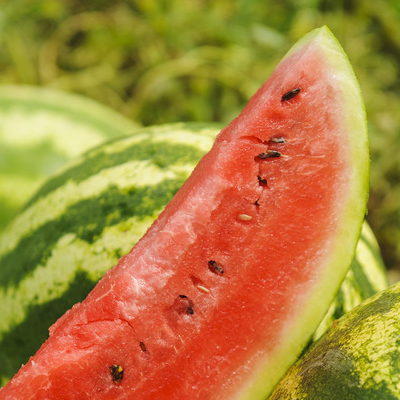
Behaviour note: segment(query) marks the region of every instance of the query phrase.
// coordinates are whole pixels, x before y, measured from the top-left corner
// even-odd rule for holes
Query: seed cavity
[[[113,382],[118,384],[122,382],[124,372],[123,368],[119,365],[118,364],[114,364],[109,367],[109,369]]]
[[[299,87],[296,88],[291,90],[282,95],[281,102],[285,102],[292,99],[293,98],[301,91],[301,88]]]
[[[194,305],[192,301],[185,295],[179,295],[175,300],[174,304],[174,308],[178,313],[179,314],[186,314],[190,315],[194,314]]]
[[[260,159],[277,158],[281,157],[281,152],[274,150],[266,150],[265,152],[261,153],[257,156]]]
[[[257,178],[259,182],[260,186],[266,186],[267,184],[267,179],[265,178],[260,177],[262,176],[257,175]]]
[[[193,275],[190,276],[190,277],[195,287],[201,292],[206,294],[210,294],[210,291],[202,281],[198,278]]]
[[[269,141],[269,142],[276,143],[285,143],[286,141],[287,140],[283,137],[273,137],[275,138],[271,138]]]
[[[244,221],[248,221],[252,220],[252,216],[245,214],[239,214],[238,217],[238,219]]]
[[[210,260],[208,263],[208,267],[210,271],[218,275],[223,275],[224,273],[223,267],[215,261],[214,260]]]

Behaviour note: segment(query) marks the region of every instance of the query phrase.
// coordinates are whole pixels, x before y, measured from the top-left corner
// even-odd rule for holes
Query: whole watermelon
[[[15,85],[0,85],[0,232],[17,212],[18,208],[23,205],[47,178],[70,159],[105,141],[127,134],[135,129],[137,125],[105,106],[82,96],[42,87]]]
[[[75,159],[48,180],[29,201],[21,212],[12,222],[0,238],[0,367],[0,374],[4,384],[38,348],[48,335],[48,327],[75,303],[83,300],[103,274],[119,260],[144,233],[186,179],[202,156],[209,150],[220,128],[215,124],[179,123],[142,129],[129,136],[102,145]],[[339,317],[366,298],[387,286],[385,270],[376,241],[368,225],[364,224],[364,228],[351,269],[316,336],[320,335],[333,320]]]
[[[322,399],[339,400],[394,400],[400,398],[399,374],[400,366],[399,348],[400,316],[400,283],[397,283],[366,300],[341,318],[295,363],[275,389],[269,400],[318,400]]]

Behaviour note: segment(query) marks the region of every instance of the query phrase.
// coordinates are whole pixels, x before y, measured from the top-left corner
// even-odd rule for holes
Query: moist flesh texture
[[[316,283],[329,257],[343,204],[348,192],[350,170],[346,130],[340,118],[340,92],[329,84],[329,70],[317,46],[311,43],[284,60],[280,67],[256,94],[240,116],[221,132],[212,149],[202,160],[188,180],[135,248],[107,273],[83,303],[72,308],[50,329],[50,338],[0,394],[0,399],[17,394],[26,398],[117,398],[129,395],[133,398],[218,399],[239,397],[282,343],[282,338],[289,333],[291,321]],[[302,90],[290,100],[281,101],[282,95],[298,87]],[[110,368],[117,365],[123,369],[123,378],[117,381]],[[264,158],[259,156],[269,150],[279,151],[282,156]],[[271,140],[283,137],[284,143]]]

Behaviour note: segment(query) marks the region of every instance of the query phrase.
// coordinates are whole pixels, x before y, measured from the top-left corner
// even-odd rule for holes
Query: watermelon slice
[[[353,257],[366,208],[369,162],[365,115],[359,88],[351,67],[342,49],[328,29],[324,27],[311,32],[292,48],[267,81],[253,97],[238,118],[219,134],[212,149],[200,162],[190,177],[137,245],[111,269],[82,303],[78,303],[50,328],[50,337],[34,356],[0,392],[0,399],[115,399],[119,398],[148,399],[264,399],[300,353],[329,307]]]

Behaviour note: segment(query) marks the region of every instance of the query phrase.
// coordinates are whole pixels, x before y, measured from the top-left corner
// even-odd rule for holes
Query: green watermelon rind
[[[400,398],[399,374],[400,360],[398,349],[400,344],[400,283],[397,283],[371,297],[342,317],[296,362],[277,386],[269,399],[304,400],[330,399],[335,400],[350,399],[359,400],[363,399],[374,400],[392,400]]]
[[[47,336],[47,327],[75,303],[82,300],[95,284],[111,266],[117,263],[119,257],[127,253],[134,244],[143,234],[190,173],[201,157],[211,146],[220,128],[218,124],[176,123],[143,128],[131,135],[102,145],[72,160],[45,183],[32,198],[29,204],[13,221],[0,239],[0,337],[0,369],[4,384],[26,359],[34,353]],[[333,302],[334,308],[326,321],[333,320],[368,296],[386,287],[387,281],[378,246],[370,228],[365,223],[362,236],[363,246],[358,248],[354,263],[362,265],[355,283],[354,274],[351,269],[344,284],[350,289],[350,293]],[[106,210],[102,217],[92,217],[99,204]],[[16,258],[14,262],[5,260],[13,248]],[[122,215],[119,208],[128,207],[129,215]],[[15,345],[27,339],[29,345]],[[10,265],[11,272],[5,273],[5,265]],[[21,272],[22,264],[28,269]]]

